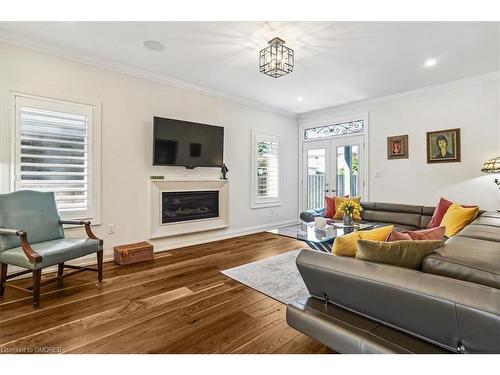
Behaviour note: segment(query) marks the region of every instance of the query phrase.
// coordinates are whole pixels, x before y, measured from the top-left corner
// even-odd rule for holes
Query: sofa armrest
[[[31,263],[42,263],[42,256],[35,252],[32,248],[29,242],[27,237],[27,233],[23,230],[12,229],[4,228],[0,228],[0,235],[11,235],[18,236],[20,240],[20,244],[23,251]]]
[[[317,217],[323,217],[325,212],[325,209],[323,208],[315,210],[307,210],[303,212],[300,213],[300,219],[304,221],[305,222],[310,222],[314,221],[314,218]]]
[[[500,352],[500,337],[495,333],[500,331],[500,290],[446,277],[424,273],[419,271],[364,261],[353,258],[339,257],[304,249],[297,258],[297,267],[311,295],[376,321],[455,352]]]
[[[103,240],[97,237],[93,232],[91,228],[91,222],[88,220],[60,220],[59,223],[63,225],[65,224],[70,225],[84,225],[86,233],[89,239],[92,239],[99,240],[99,243],[102,247],[103,243]]]

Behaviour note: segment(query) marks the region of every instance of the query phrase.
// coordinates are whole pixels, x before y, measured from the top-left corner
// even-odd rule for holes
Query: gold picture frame
[[[408,135],[401,135],[395,136],[387,137],[387,159],[391,160],[394,159],[401,159],[409,157],[408,140]]]
[[[428,132],[426,137],[427,151],[427,163],[437,163],[460,162],[461,158],[460,128],[453,129],[450,129]]]

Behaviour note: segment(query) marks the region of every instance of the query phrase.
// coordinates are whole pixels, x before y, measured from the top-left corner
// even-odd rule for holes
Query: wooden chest
[[[139,262],[153,259],[153,245],[147,242],[140,242],[137,243],[122,245],[114,247],[114,258],[115,262],[121,265],[125,265]]]

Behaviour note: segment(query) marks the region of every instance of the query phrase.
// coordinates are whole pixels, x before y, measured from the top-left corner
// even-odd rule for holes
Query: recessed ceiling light
[[[432,67],[436,65],[437,61],[436,59],[428,59],[427,61],[426,59],[424,66],[427,67]]]
[[[153,40],[146,40],[148,41],[144,41],[143,44],[147,49],[154,51],[160,51],[164,49],[164,47],[160,42]]]
[[[302,96],[298,96],[297,99],[298,101],[302,101],[303,99],[303,97]]]

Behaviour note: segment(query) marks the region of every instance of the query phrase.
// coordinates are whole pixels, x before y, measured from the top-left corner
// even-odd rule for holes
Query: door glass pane
[[[351,197],[359,196],[358,178],[359,164],[359,149],[358,145],[354,145],[350,146],[343,146],[337,147],[337,168],[336,172],[337,186],[337,196],[344,196],[348,195]]]
[[[325,182],[326,162],[326,150],[324,149],[313,149],[307,151],[307,209],[315,209],[324,207],[324,191],[326,188]]]

